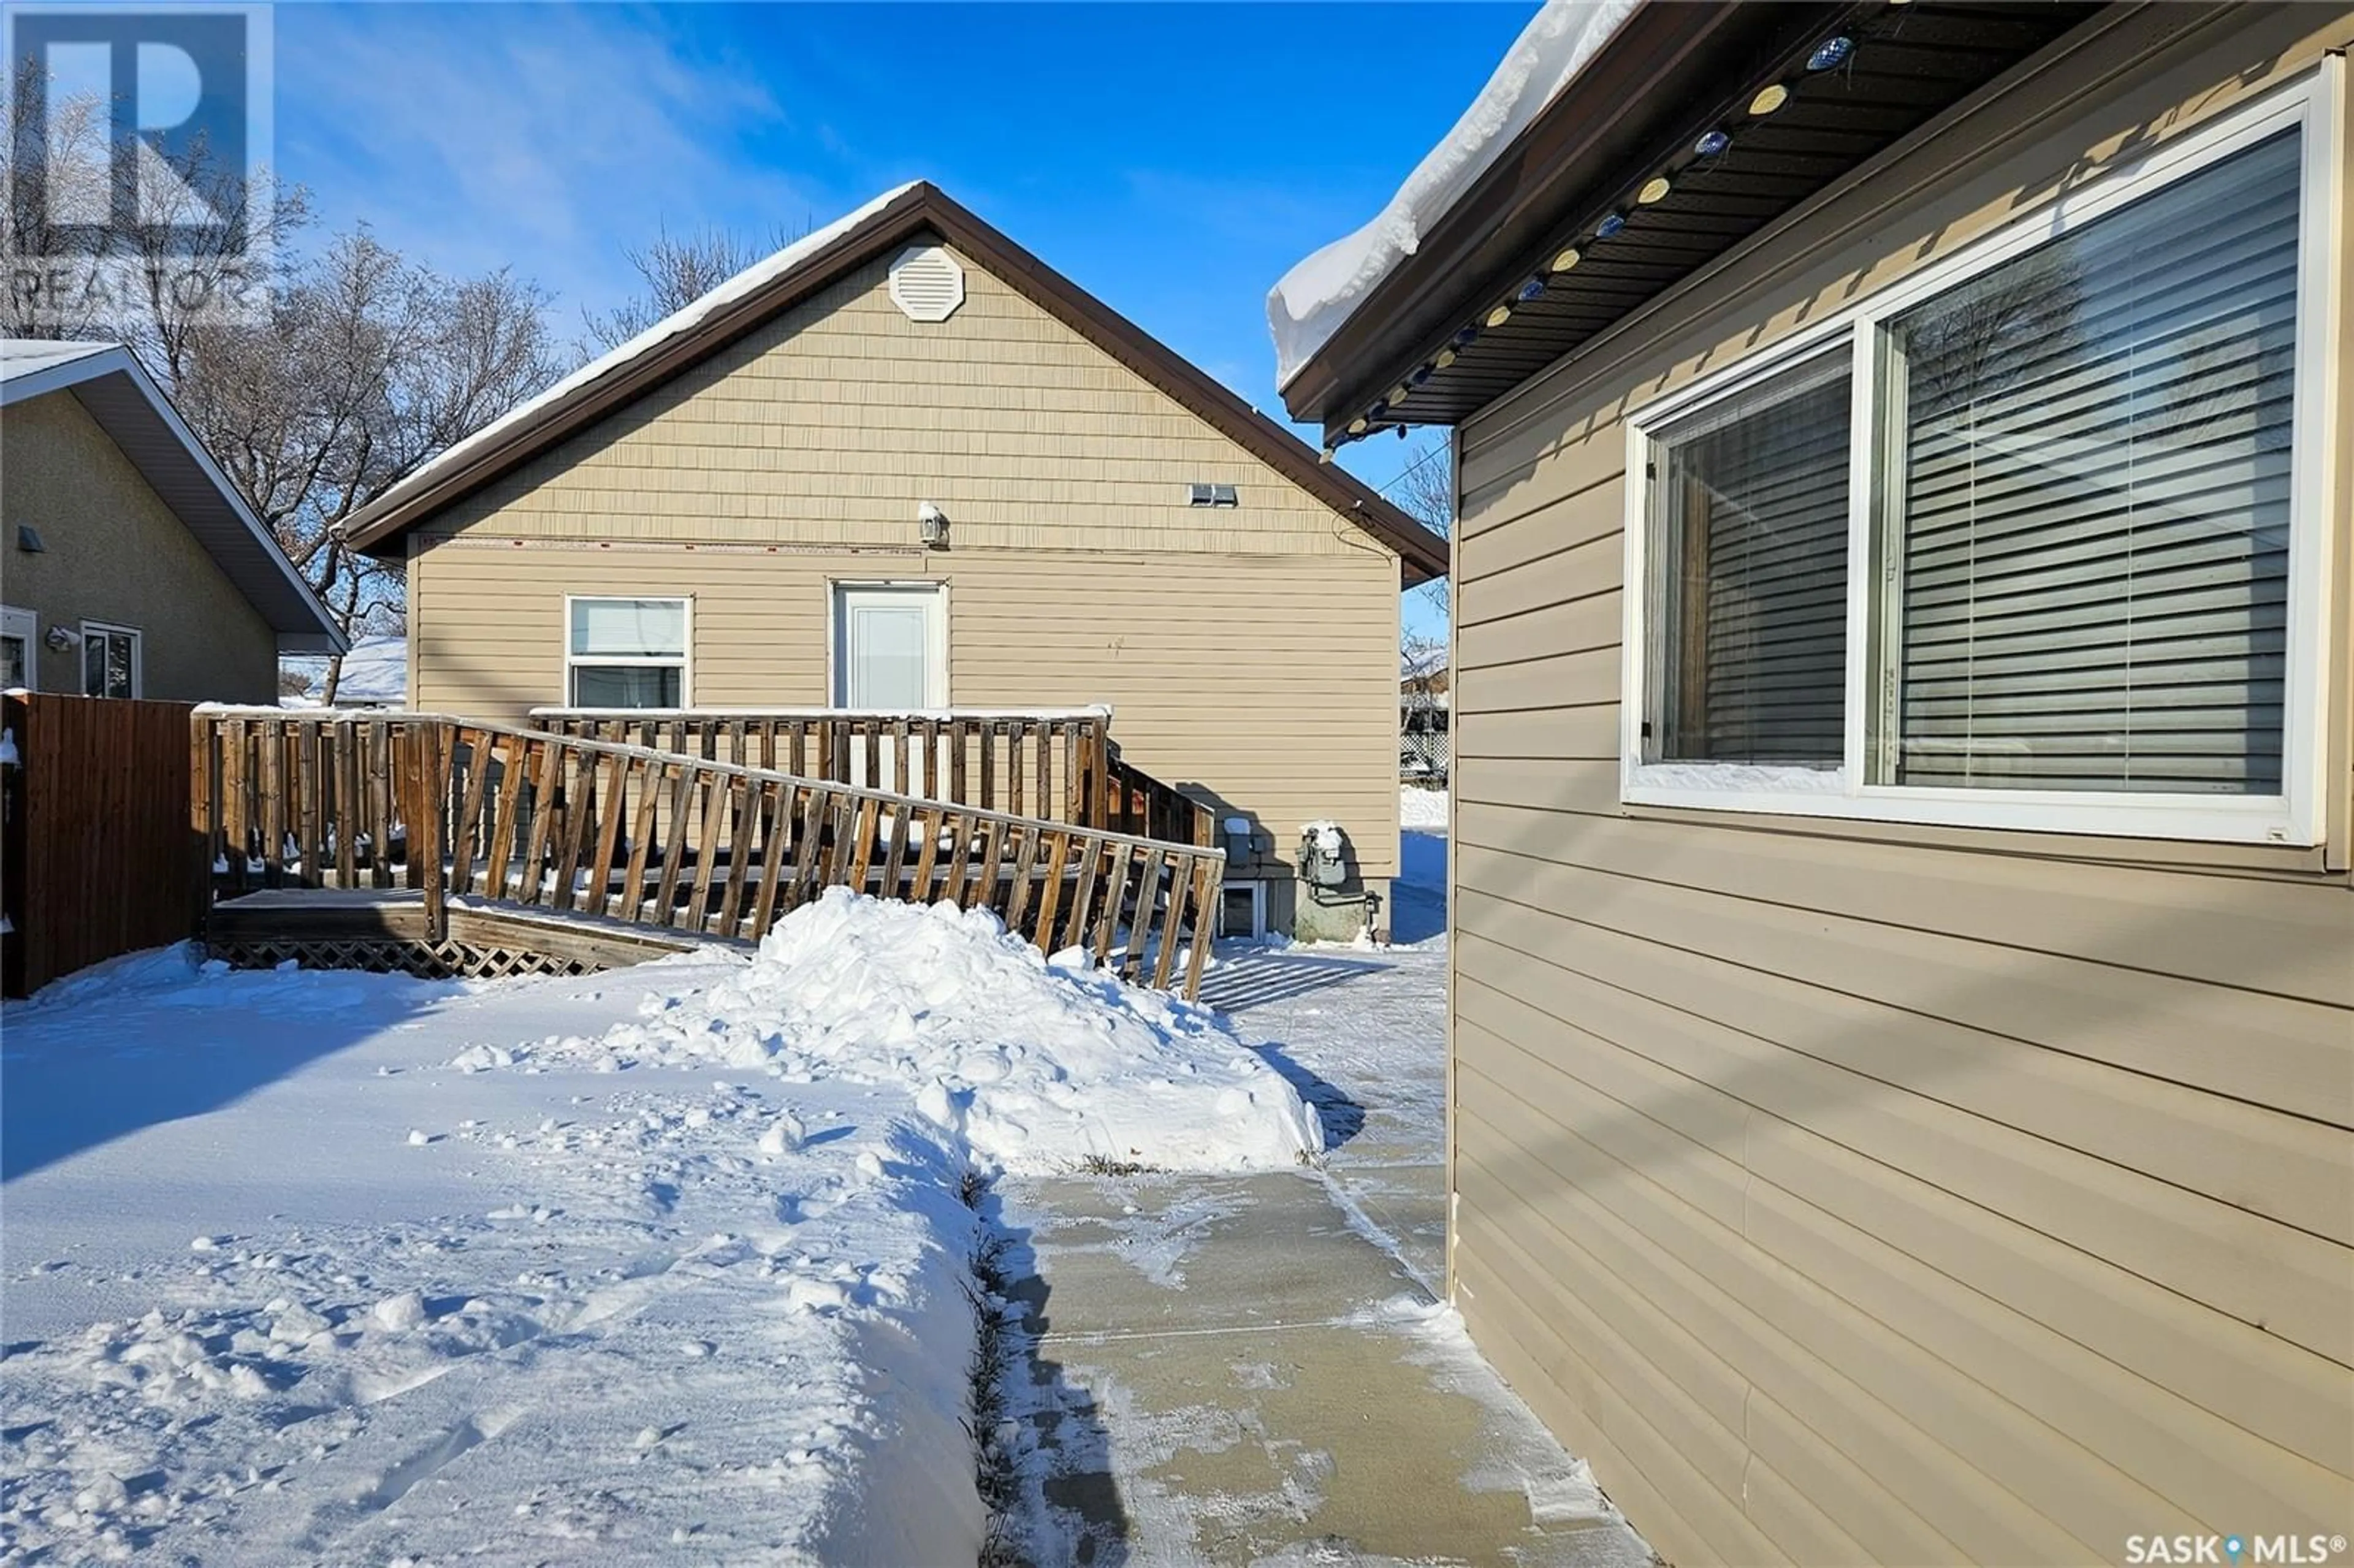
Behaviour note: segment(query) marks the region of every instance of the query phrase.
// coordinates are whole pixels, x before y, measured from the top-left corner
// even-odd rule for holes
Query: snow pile
[[[604,1071],[637,1065],[716,1065],[765,1072],[788,1083],[835,1080],[897,1087],[913,1096],[916,1111],[992,1166],[1027,1171],[1066,1170],[1091,1160],[1195,1171],[1285,1167],[1322,1150],[1320,1125],[1288,1083],[1205,1011],[1079,967],[1076,955],[1049,961],[987,911],[881,901],[838,887],[779,922],[748,969],[716,988],[650,995],[637,1022],[620,1024],[596,1039],[559,1038],[507,1055],[583,1061]],[[480,1048],[451,1065],[478,1068],[504,1065]]]
[[[1444,832],[1447,830],[1450,797],[1447,790],[1403,786],[1400,790],[1400,822],[1403,829],[1409,832]]]
[[[363,974],[218,972],[175,949],[7,1012],[8,1266],[0,1302],[10,1330],[0,1412],[0,1557],[76,1563],[149,1555],[174,1562],[973,1562],[984,1531],[966,1430],[975,1215],[958,1197],[963,1153],[897,1097],[837,1085],[783,1086],[699,1072],[617,1080],[560,1071],[482,1077],[434,1067],[469,1038],[509,1037],[537,1022],[599,1030],[627,1015],[639,986],[610,976],[457,986]],[[721,984],[744,965],[713,953],[655,971],[668,983]]]
[[[1278,385],[1288,383],[1404,260],[1416,251],[1423,237],[1497,160],[1519,133],[1579,75],[1638,7],[1640,0],[1548,0],[1447,137],[1425,157],[1377,217],[1355,232],[1326,246],[1295,265],[1268,293],[1267,313],[1277,352]]]

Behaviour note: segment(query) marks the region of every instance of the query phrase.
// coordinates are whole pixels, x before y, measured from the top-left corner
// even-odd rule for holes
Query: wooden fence
[[[573,737],[638,746],[817,779],[885,789],[923,798],[1204,847],[1217,832],[1214,810],[1123,760],[1109,734],[1111,709],[1093,708],[1025,713],[961,710],[913,713],[874,713],[835,709],[644,710],[548,708],[532,710],[531,727]]]
[[[14,760],[0,768],[0,905],[7,927],[0,937],[0,991],[23,997],[60,975],[124,953],[196,936],[205,905],[205,880],[191,874],[189,813],[190,705],[16,693],[0,699],[0,726]]]
[[[206,858],[227,897],[261,887],[402,888],[422,895],[430,934],[451,898],[468,895],[690,934],[752,939],[826,885],[848,885],[882,896],[988,907],[1046,951],[1079,946],[1140,982],[1197,991],[1223,878],[1224,854],[1198,843],[1162,841],[673,750],[542,729],[532,732],[429,715],[204,709],[196,716],[196,780],[190,804]],[[790,731],[774,732],[790,760]]]

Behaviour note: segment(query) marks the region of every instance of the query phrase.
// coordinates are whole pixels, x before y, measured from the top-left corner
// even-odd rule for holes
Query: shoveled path
[[[1060,1177],[1004,1182],[1000,1216],[1017,1240],[1008,1272],[1034,1271],[1023,1294],[1034,1353],[1022,1438],[1034,1447],[1012,1555],[1044,1564],[1455,1563],[1641,1566],[1652,1556],[1435,1302],[1444,1272],[1442,947],[1377,954],[1331,949],[1250,952],[1220,965],[1204,991],[1318,1103],[1332,1149],[1323,1168],[1245,1177]]]

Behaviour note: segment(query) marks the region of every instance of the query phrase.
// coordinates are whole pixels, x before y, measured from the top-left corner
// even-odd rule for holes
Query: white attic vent
[[[965,301],[964,275],[961,266],[943,247],[917,246],[900,253],[889,269],[889,291],[894,303],[911,320],[927,323],[946,321]]]

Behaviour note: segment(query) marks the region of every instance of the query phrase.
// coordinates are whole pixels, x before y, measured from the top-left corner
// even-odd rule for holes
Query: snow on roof
[[[1427,154],[1377,217],[1360,229],[1319,249],[1292,267],[1267,294],[1267,317],[1277,353],[1278,386],[1288,383],[1405,258],[1416,252],[1423,235],[1448,212],[1532,121],[1574,81],[1641,4],[1641,0],[1547,0],[1447,137]]]
[[[0,340],[0,382],[58,365],[101,354],[120,346],[112,343],[6,338]]]
[[[345,658],[335,700],[337,706],[403,706],[407,698],[407,643],[404,636],[380,635],[357,638]],[[290,668],[299,669],[310,681],[302,697],[289,699],[284,705],[315,706],[323,701],[326,660],[288,661]]]
[[[493,444],[507,431],[535,418],[550,405],[625,366],[667,341],[689,332],[728,305],[752,292],[861,224],[920,183],[909,182],[887,190],[843,217],[798,239],[729,279],[631,339],[577,369],[475,432],[448,447],[369,505],[370,515],[390,511],[408,495],[426,487],[478,451]]]

